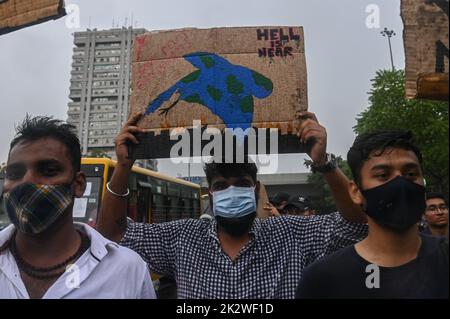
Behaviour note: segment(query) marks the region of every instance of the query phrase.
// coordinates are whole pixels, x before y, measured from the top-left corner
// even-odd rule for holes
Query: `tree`
[[[93,149],[88,155],[88,157],[95,158],[110,158],[110,157],[107,152],[104,151],[100,149]]]
[[[337,211],[333,197],[331,191],[322,174],[318,173],[319,174],[311,174],[308,178],[308,184],[312,186],[317,196],[310,198],[314,209],[320,214],[325,214],[335,212]],[[340,156],[336,156],[333,154],[330,156],[334,157],[338,166],[345,175],[351,180],[352,176],[350,168],[345,160]],[[306,159],[304,165],[310,168],[312,164],[312,161]]]
[[[353,128],[357,134],[368,133],[382,129],[404,129],[412,132],[417,146],[421,149],[424,161],[423,163],[424,173],[429,190],[441,192],[448,197],[449,185],[448,175],[449,171],[449,130],[448,103],[423,100],[406,100],[405,95],[405,74],[403,70],[388,71],[384,70],[376,72],[376,76],[372,81],[372,87],[369,99],[369,107],[357,117],[357,125]]]
[[[414,135],[416,143],[422,152],[424,161],[423,166],[428,190],[442,192],[448,199],[449,183],[448,179],[449,133],[448,103],[419,100],[405,100],[405,76],[402,70],[395,71],[378,71],[372,85],[369,101],[370,105],[366,110],[357,116],[357,125],[353,128],[357,134],[372,132],[381,129],[401,129],[410,130]],[[321,174],[313,174],[308,178],[308,182],[315,190],[318,195],[316,198],[311,198],[315,209],[320,213],[327,213],[337,211],[328,185]],[[340,157],[336,157],[338,165],[348,178],[352,179],[351,171],[346,161]],[[305,161],[305,165],[310,167],[312,161]]]

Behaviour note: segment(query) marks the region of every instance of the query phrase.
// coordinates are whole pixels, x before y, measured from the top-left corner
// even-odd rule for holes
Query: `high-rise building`
[[[147,32],[145,29],[136,29],[123,27],[109,30],[90,30],[74,33],[74,41],[73,60],[71,76],[70,97],[71,101],[68,106],[68,122],[77,127],[82,149],[83,156],[98,156],[103,154],[115,158],[114,147],[114,139],[127,119],[129,110],[131,79],[131,68],[133,43],[135,36]],[[156,163],[151,161],[150,166]]]

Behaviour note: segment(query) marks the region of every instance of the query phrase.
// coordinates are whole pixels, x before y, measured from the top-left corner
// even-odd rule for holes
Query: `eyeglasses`
[[[444,204],[440,205],[432,205],[428,207],[427,208],[427,212],[436,213],[439,211],[448,211],[448,206]]]

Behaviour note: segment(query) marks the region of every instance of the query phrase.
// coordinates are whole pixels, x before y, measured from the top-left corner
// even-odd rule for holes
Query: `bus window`
[[[166,206],[166,196],[161,194],[153,194],[153,212],[152,210],[153,215],[152,218],[154,223],[160,223],[168,221],[167,211]]]
[[[212,209],[210,206],[210,199],[209,194],[205,194],[201,196],[201,200],[202,208],[203,211],[200,213],[205,214],[211,214],[212,216]]]
[[[127,213],[129,218],[130,218],[134,221],[138,221],[138,192],[135,190],[131,190],[130,188],[130,195],[128,198],[128,208]]]
[[[182,218],[193,218],[193,214],[192,201],[190,198],[184,198],[183,201],[184,201],[184,205],[183,216]]]
[[[101,193],[102,181],[102,177],[87,177],[87,183],[86,190],[82,198],[76,199],[75,202],[73,212],[74,221],[77,222],[85,223],[93,227],[97,226],[96,225],[97,215],[99,207]]]
[[[167,197],[166,207],[167,209],[167,221],[172,221],[178,219],[178,215],[176,209],[178,198],[176,197]]]
[[[179,219],[183,219],[186,218],[186,214],[187,206],[186,200],[183,198],[179,198],[178,201],[177,210],[179,218]]]
[[[170,182],[168,183],[167,183],[168,205],[168,217],[170,221],[181,219],[181,215],[180,206],[182,203],[180,197],[180,185]]]
[[[184,219],[188,218],[192,218],[193,216],[192,209],[193,211],[191,196],[191,189],[188,187],[183,185],[182,187],[181,185],[181,197],[183,201],[183,205],[182,209],[181,216],[180,218]]]
[[[150,223],[151,221],[152,198],[152,194],[151,185],[143,182],[138,182],[137,201],[137,221],[145,223]]]
[[[128,182],[128,187],[130,191],[127,210],[128,217],[138,222],[153,223],[158,223],[192,217],[197,218],[200,214],[200,186],[192,184],[151,171],[134,166]],[[89,178],[98,178],[100,190],[97,189],[97,185],[92,185],[92,190],[97,190],[96,194],[91,194],[92,198],[88,198],[86,202],[86,195],[81,201],[77,201],[76,212],[78,216],[75,220],[94,223],[102,196],[106,189],[106,182],[110,180],[113,173],[116,162],[108,159],[96,158],[82,158],[82,169]],[[97,200],[97,205],[93,205],[95,200]],[[147,190],[141,188],[144,186]],[[102,180],[105,176],[106,180]]]
[[[198,218],[202,213],[201,211],[202,207],[202,203],[200,201],[200,196],[199,191],[193,190],[192,190],[192,199],[193,215],[194,213],[193,218]]]

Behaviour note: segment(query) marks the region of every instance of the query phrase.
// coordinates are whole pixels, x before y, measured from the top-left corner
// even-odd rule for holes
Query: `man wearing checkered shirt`
[[[347,192],[348,180],[342,172],[328,162],[326,152],[327,136],[325,128],[319,124],[314,114],[307,112],[299,115],[302,119],[298,135],[301,142],[311,145],[309,155],[313,161],[316,171],[322,172],[331,189],[340,213],[314,217],[286,216],[264,220],[256,219],[256,204],[258,200],[259,188],[256,165],[250,162],[237,164],[215,163],[206,164],[205,168],[215,220],[189,219],[159,224],[126,223],[127,201],[122,195],[127,193],[127,182],[133,162],[128,159],[127,143],[139,143],[134,134],[144,132],[136,126],[143,114],[137,114],[131,117],[116,140],[116,150],[118,163],[103,201],[98,226],[99,231],[106,237],[136,251],[149,265],[152,272],[162,275],[172,276],[176,279],[179,298],[200,299],[253,299],[294,298],[296,288],[304,268],[314,261],[337,250],[362,240],[367,234],[366,220],[360,208],[354,205]]]

